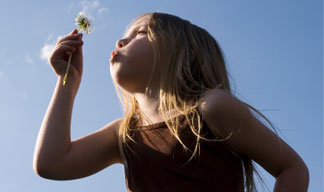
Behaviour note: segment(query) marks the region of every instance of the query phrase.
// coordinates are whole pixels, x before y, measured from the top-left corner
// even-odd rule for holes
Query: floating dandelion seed
[[[81,12],[76,16],[75,20],[75,24],[77,27],[77,31],[79,32],[81,31],[87,34],[91,33],[92,31],[90,21],[90,19],[88,17],[87,18],[83,12]],[[65,75],[63,81],[63,86],[65,86],[68,74],[70,67],[72,57],[72,53],[71,53],[68,60],[68,63]]]

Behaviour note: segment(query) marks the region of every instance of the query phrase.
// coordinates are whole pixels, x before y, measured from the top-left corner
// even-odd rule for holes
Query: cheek
[[[137,66],[138,67],[151,65],[153,61],[153,50],[152,46],[148,40],[149,39],[145,39],[140,41],[134,42],[134,44],[130,44],[127,53],[126,52],[127,56],[125,59],[127,59],[127,62],[132,63],[132,64]]]
[[[117,56],[115,64],[110,65],[110,73],[113,81],[126,90],[131,91],[135,88],[139,90],[142,86],[147,85],[148,78],[149,78],[152,71],[153,61],[153,50],[150,43],[146,42],[149,44],[135,44],[129,45],[125,51],[120,54],[122,55]]]

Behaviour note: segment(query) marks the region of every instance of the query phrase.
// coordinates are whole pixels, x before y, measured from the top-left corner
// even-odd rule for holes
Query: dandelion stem
[[[63,81],[63,86],[65,86],[67,78],[71,63],[71,61],[73,53],[71,53],[68,60],[68,63],[65,75]]]
[[[79,31],[83,29],[81,28],[84,28],[85,24],[83,24],[79,26],[77,30]]]

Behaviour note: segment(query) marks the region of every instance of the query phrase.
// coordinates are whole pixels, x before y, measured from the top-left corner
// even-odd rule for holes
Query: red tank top
[[[233,154],[222,141],[213,141],[200,140],[200,153],[190,161],[188,161],[192,153],[184,150],[182,146],[170,132],[165,123],[161,122],[147,126],[141,126],[132,128],[130,133],[135,142],[131,141],[127,142],[128,148],[123,144],[126,182],[128,192],[212,192],[243,192],[243,172],[241,159]],[[196,142],[196,137],[192,132],[184,117],[182,118],[181,125],[180,137],[185,145],[193,150]],[[215,137],[205,122],[203,122],[202,134],[207,138],[215,138]]]

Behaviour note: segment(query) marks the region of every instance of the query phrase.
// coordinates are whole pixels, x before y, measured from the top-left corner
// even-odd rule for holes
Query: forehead
[[[147,15],[143,16],[137,19],[128,27],[124,36],[128,36],[133,32],[137,30],[138,30],[143,27],[144,28],[146,29],[147,28],[150,21],[151,16],[150,15]]]

